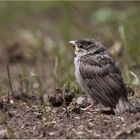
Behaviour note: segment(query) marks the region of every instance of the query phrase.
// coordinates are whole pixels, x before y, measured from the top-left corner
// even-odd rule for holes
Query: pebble
[[[8,137],[8,133],[7,129],[2,129],[4,130],[0,130],[0,139],[8,139],[9,135]]]

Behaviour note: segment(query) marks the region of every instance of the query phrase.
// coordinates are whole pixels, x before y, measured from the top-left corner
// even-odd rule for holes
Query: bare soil
[[[8,133],[4,135],[0,135],[2,139],[3,138],[84,138],[88,139],[93,138],[140,138],[140,113],[135,114],[127,113],[121,116],[118,116],[109,114],[107,115],[99,111],[95,111],[101,106],[96,104],[95,109],[88,111],[82,111],[80,107],[75,105],[74,100],[67,106],[63,105],[58,107],[54,107],[47,102],[46,106],[44,108],[40,106],[40,101],[37,95],[35,95],[31,98],[29,98],[24,96],[24,100],[11,98],[10,101],[7,101],[7,95],[2,98],[3,100],[0,105],[0,131],[7,129]],[[139,104],[140,100],[139,98],[132,97],[131,99],[132,103],[136,105]]]

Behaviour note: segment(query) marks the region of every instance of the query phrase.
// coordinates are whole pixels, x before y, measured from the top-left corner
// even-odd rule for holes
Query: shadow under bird
[[[76,57],[74,59],[75,71],[75,75],[78,82],[82,89],[93,101],[96,100],[103,104],[106,107],[110,107],[114,112],[114,113],[119,115],[124,113],[127,112],[131,112],[135,113],[140,111],[140,109],[137,107],[132,106],[129,102],[127,97],[128,93],[128,91],[125,83],[122,76],[121,72],[119,68],[112,58],[107,52],[104,46],[99,42],[93,39],[82,39],[84,40],[79,40],[69,41],[69,44],[75,49],[75,53]]]

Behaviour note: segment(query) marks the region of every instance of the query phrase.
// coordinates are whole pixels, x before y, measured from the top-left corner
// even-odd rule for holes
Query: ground
[[[126,113],[120,116],[113,115],[109,114],[105,114],[99,111],[100,106],[99,104],[94,107],[94,109],[88,111],[84,111],[78,106],[73,106],[71,102],[67,107],[63,105],[58,107],[54,107],[48,102],[45,107],[40,107],[40,101],[37,95],[30,98],[24,95],[21,99],[16,97],[16,99],[12,98],[8,101],[6,96],[3,97],[3,104],[1,101],[1,109],[0,130],[0,134],[1,138],[83,138],[87,139],[92,138],[140,138],[140,113],[133,114],[129,113]],[[140,98],[131,97],[132,103],[136,105],[140,102]],[[74,98],[72,102],[74,102]]]

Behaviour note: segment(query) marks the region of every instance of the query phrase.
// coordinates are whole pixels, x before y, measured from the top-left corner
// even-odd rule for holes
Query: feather
[[[103,55],[98,54],[92,55],[88,54],[88,55],[81,56],[79,70],[82,78],[84,82],[84,87],[89,91],[90,96],[92,96],[94,97],[105,106],[112,107],[110,108],[115,108],[121,96],[122,97],[126,97],[127,99],[127,94],[126,87],[125,85],[119,69],[114,62],[110,56],[105,54]]]

